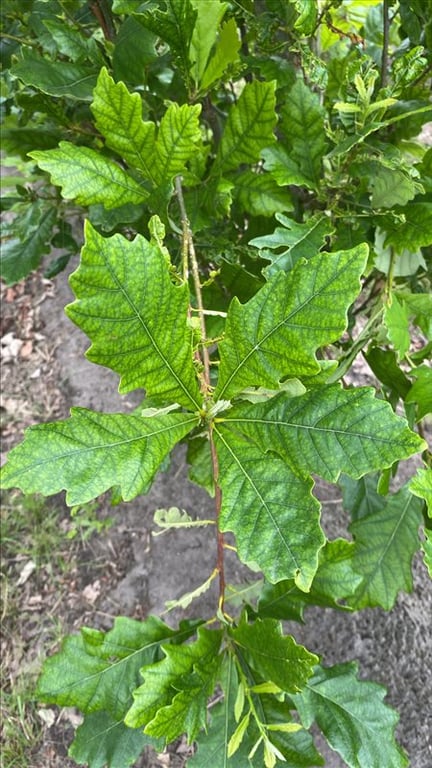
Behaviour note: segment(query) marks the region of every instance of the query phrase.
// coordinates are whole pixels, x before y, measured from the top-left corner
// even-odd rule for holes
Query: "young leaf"
[[[192,63],[190,71],[195,81],[196,87],[198,87],[206,68],[210,53],[215,43],[219,26],[222,19],[228,6],[228,2],[221,2],[218,0],[206,0],[205,4],[198,0],[192,0],[192,6],[196,10],[197,14],[190,45],[189,55]]]
[[[30,229],[26,238],[22,240],[15,238],[3,242],[1,250],[1,277],[8,284],[16,283],[38,267],[43,255],[51,251],[50,240],[57,215],[56,209],[52,207],[42,212],[36,227]]]
[[[405,458],[425,448],[424,440],[408,428],[405,420],[395,415],[388,402],[374,398],[374,390],[370,388],[343,389],[337,384],[322,387],[291,398],[282,393],[264,403],[235,405],[223,418],[224,426],[243,434],[257,445],[280,455],[298,476],[303,477],[315,473],[332,482],[336,482],[342,471],[355,478],[375,470],[391,466],[395,460]]]
[[[338,338],[346,326],[346,312],[359,290],[359,278],[364,268],[367,255],[367,245],[362,245],[348,251],[315,255],[307,263],[299,262],[289,274],[279,272],[248,302],[242,306],[235,297],[231,303],[228,314],[225,339],[220,344],[220,374],[214,397],[221,399],[230,398],[250,386],[261,386],[277,389],[282,378],[317,374],[321,368],[314,354],[317,348]]]
[[[424,563],[428,571],[430,577],[432,578],[432,531],[424,528],[425,539],[421,545],[424,555]]]
[[[144,122],[142,118],[142,99],[138,93],[130,94],[123,82],[115,83],[106,69],[102,68],[97,83],[91,108],[95,118],[96,127],[105,136],[106,144],[128,163],[132,167],[141,170],[147,179],[153,180],[154,164],[153,158],[155,139],[155,126],[153,122]]]
[[[263,148],[274,143],[275,139],[273,132],[276,122],[275,103],[275,82],[266,83],[257,81],[246,84],[236,105],[231,107],[220,144],[215,162],[215,168],[220,172],[225,172],[236,168],[242,163],[253,163],[257,161]]]
[[[238,626],[230,630],[229,634],[234,642],[235,652],[242,658],[242,664],[246,663],[264,680],[270,680],[288,693],[295,693],[302,690],[313,673],[314,667],[319,658],[302,646],[297,644],[291,636],[283,636],[280,622],[273,619],[258,619],[249,625],[247,619],[243,616]]]
[[[117,234],[110,238],[101,237],[88,223],[86,229],[86,244],[82,251],[80,267],[71,277],[71,285],[77,298],[66,310],[69,317],[87,333],[92,343],[87,355],[90,360],[110,368],[121,375],[119,390],[123,393],[139,387],[145,387],[149,397],[157,397],[160,402],[176,402],[194,410],[200,409],[201,397],[192,359],[192,332],[186,323],[189,300],[187,285],[173,286],[166,259],[159,249],[139,235],[131,242]]]
[[[197,144],[202,140],[198,118],[201,111],[201,105],[179,105],[171,103],[161,121],[155,148],[154,167],[154,176],[158,185],[170,180],[176,175],[184,171],[186,163],[197,151]]]
[[[178,441],[182,439],[199,421],[191,414],[168,414],[164,416],[145,418],[132,415],[98,413],[82,408],[72,408],[70,419],[31,427],[26,431],[24,441],[10,452],[8,461],[2,471],[2,488],[19,487],[26,493],[39,492],[47,496],[65,490],[67,503],[71,506],[86,503],[112,487],[119,486],[123,500],[130,500],[147,491],[161,463]]]
[[[311,219],[304,223],[298,223],[279,213],[276,213],[276,219],[284,226],[276,228],[272,234],[262,236],[252,239],[249,244],[261,249],[266,249],[259,255],[272,263],[262,270],[267,279],[280,270],[287,272],[292,269],[299,260],[309,258],[320,251],[325,244],[326,239],[334,230],[333,226],[327,217],[319,217]],[[281,247],[286,250],[280,252]]]
[[[425,500],[426,502],[428,512],[428,516],[432,518],[432,468],[423,469],[417,469],[417,474],[412,478],[409,484],[409,487],[412,494]]]
[[[382,510],[363,517],[350,525],[350,530],[355,540],[356,548],[354,559],[354,569],[365,578],[350,603],[356,610],[369,606],[381,606],[387,611],[393,607],[399,591],[403,590],[408,592],[412,591],[412,580],[411,563],[413,555],[419,548],[420,544],[418,531],[421,521],[422,502],[411,494],[406,486],[390,498]]]
[[[409,311],[407,306],[404,302],[400,302],[397,297],[393,295],[391,304],[386,307],[384,314],[384,323],[387,329],[388,337],[398,354],[398,360],[403,359],[410,346],[409,317]]]
[[[230,65],[236,64],[239,60],[239,51],[241,46],[241,42],[236,23],[234,18],[230,18],[221,28],[214,52],[203,74],[199,90],[204,91],[208,90],[221,79]],[[200,6],[204,5],[200,2]]]
[[[126,768],[136,761],[147,745],[154,745],[155,741],[146,735],[140,730],[128,728],[124,724],[122,719],[117,720],[106,711],[97,711],[85,716],[83,723],[77,729],[74,740],[70,746],[68,754],[80,765],[84,764],[94,768]]]
[[[186,731],[190,743],[201,729],[206,727],[207,717],[207,699],[213,692],[221,661],[219,651],[222,638],[222,631],[199,628],[197,640],[187,645],[161,646],[166,657],[161,661],[144,667],[140,670],[145,682],[134,692],[134,703],[126,715],[125,722],[129,727],[143,727],[146,734],[163,738],[168,742],[173,740]]]
[[[327,148],[324,126],[325,111],[320,104],[319,97],[299,78],[289,93],[286,104],[282,110],[282,116],[281,127],[288,142],[290,158],[296,162],[299,170],[309,181],[309,185],[313,188],[318,188],[319,183],[322,172],[322,160]]]
[[[256,563],[271,582],[293,577],[300,590],[308,591],[318,565],[318,553],[324,542],[324,536],[319,525],[319,503],[311,496],[312,481],[298,479],[280,458],[265,453],[233,432],[218,425],[215,429],[220,475],[219,481],[222,489],[222,507],[220,517],[220,527],[222,531],[232,530],[236,537],[239,556],[244,563]]]
[[[63,706],[77,706],[84,714],[105,710],[116,720],[122,719],[132,702],[132,693],[140,682],[139,670],[145,664],[150,664],[161,657],[160,645],[170,641],[181,642],[194,633],[194,624],[185,622],[181,624],[178,630],[173,630],[156,617],[151,616],[143,622],[124,617],[116,618],[113,629],[106,633],[90,629],[82,629],[80,635],[72,635],[66,638],[60,651],[45,662],[43,672],[38,682],[37,695],[41,700]]]
[[[41,169],[46,171],[51,175],[52,183],[61,187],[63,197],[76,200],[80,205],[91,205],[101,203],[108,209],[116,208],[129,203],[134,204],[142,203],[148,196],[148,192],[142,187],[118,165],[89,147],[79,147],[63,140],[56,149],[28,153],[38,164]]]
[[[384,765],[394,768],[404,768],[409,764],[405,756],[394,740],[394,731],[399,715],[382,702],[386,693],[385,688],[377,684],[356,679],[357,665],[353,663],[346,663],[327,668],[318,666],[313,677],[306,685],[302,692],[292,697],[304,727],[309,728],[315,720],[332,748],[338,752],[349,768],[380,768]]]

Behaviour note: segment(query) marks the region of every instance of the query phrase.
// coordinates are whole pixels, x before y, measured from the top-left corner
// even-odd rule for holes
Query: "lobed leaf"
[[[149,397],[157,397],[159,402],[176,403],[198,411],[202,400],[192,358],[192,331],[187,323],[189,298],[187,285],[175,286],[171,281],[168,264],[162,251],[139,235],[131,242],[118,234],[108,238],[101,237],[87,222],[86,229],[86,243],[82,251],[80,266],[70,279],[77,301],[67,307],[67,314],[88,335],[92,342],[86,356],[94,362],[109,367],[121,376],[119,390],[123,393],[139,387],[145,387]]]
[[[204,91],[208,90],[221,79],[229,67],[239,62],[239,51],[241,47],[241,42],[236,23],[234,18],[230,18],[226,23],[222,25],[213,55],[212,55],[202,76],[200,86],[200,90]]]
[[[290,273],[277,272],[244,306],[234,297],[228,312],[225,337],[220,346],[220,373],[214,397],[221,399],[231,398],[248,386],[261,386],[277,389],[281,378],[314,375],[321,369],[314,353],[317,348],[338,338],[346,326],[346,312],[359,290],[359,278],[364,268],[367,255],[367,245],[360,245],[348,251],[314,255],[307,263],[299,262]]]
[[[332,482],[338,481],[341,471],[355,478],[377,469],[389,467],[398,459],[403,459],[423,449],[425,445],[423,439],[409,429],[405,420],[395,415],[388,402],[374,398],[374,390],[370,388],[343,389],[338,384],[325,386],[296,397],[289,397],[283,392],[268,401],[252,405],[237,404],[222,418],[225,427],[240,433],[251,440],[263,450],[277,452],[299,477],[306,477],[313,472]]]
[[[194,78],[197,87],[201,81],[206,68],[211,51],[215,44],[220,23],[228,7],[228,3],[217,0],[206,0],[205,4],[196,0],[192,0],[192,5],[197,14],[190,45],[189,54],[192,63],[189,71]]]
[[[28,155],[36,161],[41,169],[46,171],[51,175],[52,183],[62,188],[62,194],[64,198],[73,199],[78,203],[86,206],[101,203],[108,209],[116,208],[128,204],[140,204],[148,197],[148,192],[141,186],[118,165],[91,148],[78,146],[65,141],[61,141],[58,148],[50,150],[29,152]]]
[[[201,111],[201,105],[191,105],[184,104],[180,106],[175,103],[171,103],[161,121],[155,146],[154,167],[154,177],[158,185],[170,180],[176,175],[182,173],[185,169],[187,161],[197,153],[197,145],[201,140],[201,133],[198,118]]]
[[[412,494],[425,500],[428,512],[428,516],[432,518],[432,468],[422,468],[417,470],[417,474],[412,478],[409,484],[409,487]]]
[[[44,254],[49,253],[51,249],[50,241],[57,216],[57,210],[53,207],[42,212],[36,226],[29,230],[26,238],[22,240],[15,238],[3,242],[1,250],[1,277],[8,284],[13,284],[25,277],[33,270],[37,268]]]
[[[231,531],[235,534],[240,559],[247,564],[256,564],[271,582],[292,577],[301,590],[308,591],[318,566],[318,553],[324,542],[324,536],[319,525],[319,503],[311,496],[312,481],[297,478],[282,460],[275,456],[269,455],[222,425],[215,426],[215,439],[219,461],[220,476],[219,480],[222,491],[222,505],[219,524],[222,531]]]
[[[71,506],[86,503],[111,488],[118,486],[122,497],[127,502],[141,493],[146,493],[163,460],[177,443],[199,422],[192,414],[169,414],[147,418],[131,415],[98,413],[82,408],[72,408],[70,419],[31,427],[26,430],[24,441],[10,452],[8,461],[2,471],[2,488],[19,487],[26,493],[41,493],[47,496],[66,489],[66,501]]]
[[[286,190],[281,190],[276,184],[269,174],[258,173],[248,170],[235,177],[235,194],[239,202],[245,211],[254,216],[271,216],[276,213],[282,211],[290,211],[293,207],[290,195]],[[250,244],[254,244],[253,240]]]
[[[215,162],[215,167],[219,172],[223,172],[235,169],[242,163],[253,163],[257,161],[263,148],[275,142],[273,131],[277,119],[275,111],[275,82],[264,82],[254,81],[246,84],[236,105],[231,107],[218,150]]]
[[[302,690],[313,673],[314,667],[318,661],[318,657],[302,646],[297,644],[291,636],[283,636],[281,623],[273,618],[258,619],[252,623],[248,623],[247,619],[243,616],[238,626],[228,631],[233,641],[235,653],[260,676],[262,680],[272,682],[282,690],[288,693],[295,693]]]
[[[174,55],[178,56],[180,60],[180,65],[185,75],[189,72],[189,50],[197,16],[197,12],[189,0],[165,0],[165,10],[155,7],[140,13],[135,14],[135,18],[146,28],[168,43]]]
[[[267,279],[281,270],[287,272],[293,268],[296,263],[302,259],[307,259],[321,250],[324,246],[327,238],[334,230],[333,226],[327,217],[319,217],[313,218],[304,223],[299,223],[277,212],[276,219],[284,226],[275,228],[273,233],[252,239],[249,244],[263,250],[260,256],[272,263],[262,270]],[[280,251],[281,247],[286,250]]]
[[[97,76],[94,66],[90,67],[82,64],[76,64],[64,61],[50,61],[45,58],[26,48],[22,48],[22,58],[11,67],[11,74],[21,80],[25,85],[34,87],[51,96],[72,98],[81,101],[90,101],[93,89],[95,85]]]
[[[318,188],[322,172],[322,158],[326,152],[327,146],[324,124],[326,113],[320,103],[318,94],[315,93],[299,78],[290,91],[285,105],[281,111],[281,126],[288,143],[290,157],[297,165],[299,170],[308,180],[311,188]]]
[[[221,661],[219,651],[222,638],[222,631],[199,628],[197,640],[187,645],[163,646],[165,658],[159,662],[142,668],[141,673],[145,681],[134,693],[134,703],[126,715],[125,724],[131,727],[144,727],[144,732],[149,735],[164,738],[168,743],[186,731],[190,743],[201,729],[206,727],[208,698],[213,692]]]
[[[91,108],[94,115],[96,126],[105,138],[107,146],[116,152],[132,167],[141,170],[147,179],[153,180],[153,157],[155,141],[155,124],[149,121],[144,122],[142,118],[142,99],[138,93],[130,93],[123,82],[115,83],[105,67],[101,69],[94,93]]]
[[[363,576],[363,581],[350,601],[353,608],[357,610],[369,606],[379,606],[389,611],[394,605],[399,591],[412,591],[412,577],[411,564],[414,553],[420,548],[419,529],[422,518],[422,502],[411,494],[406,486],[389,498],[382,510],[373,512],[363,517],[350,525],[350,531],[355,539],[356,547],[354,559],[354,569]]]
[[[312,679],[308,681],[303,691],[292,698],[305,728],[309,728],[315,720],[331,747],[340,754],[346,765],[352,768],[380,768],[384,765],[394,768],[403,768],[409,764],[406,757],[394,740],[394,730],[398,720],[398,714],[382,702],[386,692],[384,687],[377,684],[357,679],[357,665],[353,663],[346,663],[327,668],[318,666]]]
[[[132,702],[132,693],[140,683],[139,669],[145,664],[150,664],[161,657],[161,642],[182,642],[195,632],[194,623],[183,622],[177,630],[173,630],[156,617],[150,616],[143,622],[124,617],[116,617],[113,628],[106,633],[96,630],[83,628],[80,634],[67,637],[58,653],[46,660],[42,674],[38,682],[37,695],[41,700],[63,706],[75,706],[86,714],[103,711],[108,712],[116,721],[122,719]]]
[[[155,744],[154,740],[144,734],[139,730],[126,727],[122,719],[117,720],[106,711],[97,711],[85,716],[83,723],[76,730],[75,737],[67,753],[80,765],[84,764],[96,768],[126,768],[136,762],[146,746]]]

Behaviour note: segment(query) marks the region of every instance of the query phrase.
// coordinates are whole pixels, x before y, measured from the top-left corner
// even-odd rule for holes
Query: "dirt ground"
[[[8,583],[13,585],[15,616],[9,616],[7,600],[4,610],[4,684],[7,691],[24,669],[32,681],[39,670],[43,656],[54,651],[63,635],[85,625],[108,629],[118,613],[139,618],[164,612],[166,601],[176,598],[200,585],[215,566],[214,532],[207,528],[152,537],[152,520],[155,509],[174,505],[202,517],[213,516],[212,499],[187,479],[183,449],[176,451],[168,471],[158,474],[149,495],[111,509],[106,498],[98,506],[98,518],[115,517],[114,525],[89,539],[66,537],[72,526],[61,496],[54,499],[52,507],[66,536],[60,552],[62,565],[36,567],[23,577],[27,561],[25,554],[4,561],[3,568]],[[3,393],[1,407],[4,426],[4,453],[21,439],[22,429],[32,423],[66,417],[72,404],[109,412],[129,411],[139,403],[139,393],[122,398],[117,392],[117,375],[88,362],[83,356],[89,341],[65,316],[62,309],[72,299],[65,272],[52,283],[34,275],[21,286],[3,290],[2,347],[3,359]],[[358,658],[361,676],[386,685],[389,703],[400,711],[398,738],[410,756],[412,768],[431,768],[432,756],[432,586],[420,558],[414,563],[414,593],[401,595],[394,611],[367,610],[355,615],[320,609],[307,611],[305,626],[287,625],[288,630],[311,650],[321,654],[326,665]],[[32,752],[30,768],[73,768],[66,754],[78,713],[38,707],[33,715],[42,736]],[[346,519],[341,507],[340,490],[320,483],[324,526],[333,536],[342,531]],[[183,741],[161,756],[144,754],[135,768],[181,768],[189,751]],[[210,591],[187,611],[187,616],[203,611],[209,616],[216,597]],[[246,575],[233,558],[229,565],[229,580],[238,584]],[[344,765],[338,756],[319,742],[331,768]],[[164,620],[175,623],[175,613],[164,616]]]

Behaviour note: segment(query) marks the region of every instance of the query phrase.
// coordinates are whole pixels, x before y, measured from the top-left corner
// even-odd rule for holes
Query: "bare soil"
[[[188,481],[183,448],[175,452],[168,470],[158,475],[148,495],[111,509],[108,497],[100,500],[98,515],[116,517],[112,528],[85,541],[66,539],[72,523],[61,496],[52,501],[65,536],[56,564],[37,567],[18,588],[26,557],[4,560],[3,571],[14,588],[14,616],[9,616],[7,601],[4,610],[4,686],[7,691],[25,669],[31,682],[35,679],[44,656],[56,650],[61,637],[83,625],[109,629],[117,613],[143,619],[150,613],[162,614],[166,603],[199,586],[213,570],[215,558],[214,532],[211,527],[153,537],[153,513],[158,507],[178,506],[197,516],[210,517],[213,513],[213,501],[198,487]],[[70,405],[80,405],[107,412],[129,412],[139,403],[142,392],[124,398],[117,393],[118,376],[87,361],[83,356],[89,340],[64,316],[64,305],[73,299],[64,273],[52,284],[37,274],[18,287],[3,290],[2,352],[4,357],[2,410],[4,452],[21,440],[22,430],[31,424],[67,416]],[[356,659],[360,661],[360,676],[386,685],[389,703],[401,712],[398,739],[409,754],[412,768],[431,768],[432,759],[432,586],[420,557],[414,563],[414,593],[400,595],[396,608],[390,614],[380,610],[366,610],[354,615],[319,609],[307,611],[305,625],[287,625],[289,631],[312,651],[320,652],[326,665]],[[35,714],[41,734],[31,758],[31,768],[73,768],[66,752],[79,717],[75,711],[40,707]],[[338,488],[320,484],[319,491],[324,507],[323,526],[333,535],[343,532],[346,522]],[[190,750],[182,740],[161,756],[145,753],[135,768],[183,767]],[[188,609],[186,615],[214,614],[215,595],[211,590]],[[233,556],[229,563],[229,579],[236,584],[245,579],[245,573]],[[331,768],[344,765],[337,755],[319,742]],[[179,616],[174,613],[163,616],[168,623],[174,623]],[[357,370],[358,383],[364,383],[365,369]]]

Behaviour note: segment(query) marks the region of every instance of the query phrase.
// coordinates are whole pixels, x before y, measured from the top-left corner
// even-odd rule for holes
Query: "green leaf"
[[[297,262],[303,259],[307,259],[316,254],[326,245],[326,238],[330,236],[335,229],[327,217],[318,217],[310,219],[304,223],[299,223],[277,212],[276,219],[284,226],[275,228],[274,233],[252,239],[249,244],[263,250],[260,256],[272,262],[262,270],[267,279],[280,270],[287,272],[291,270]],[[280,251],[281,247],[285,250]]]
[[[418,550],[420,545],[418,532],[421,521],[422,502],[411,494],[406,486],[389,498],[383,509],[362,517],[350,525],[350,531],[355,539],[356,547],[354,559],[354,569],[365,578],[350,603],[356,610],[369,606],[380,606],[386,610],[392,609],[399,591],[403,590],[409,593],[412,589],[412,580],[411,563],[414,553]]]
[[[409,349],[411,342],[409,328],[409,312],[408,308],[404,302],[400,302],[397,297],[393,295],[390,304],[386,306],[384,314],[384,323],[387,329],[389,339],[397,351],[399,360],[403,358]]]
[[[139,730],[127,728],[124,724],[122,719],[117,720],[106,711],[97,711],[85,716],[83,723],[78,728],[68,753],[78,764],[88,765],[92,768],[125,768],[135,762],[142,753],[146,745],[154,745],[154,741]]]
[[[334,483],[342,472],[357,478],[376,469],[391,466],[397,459],[405,458],[425,447],[424,441],[407,427],[406,421],[395,415],[387,402],[374,398],[374,390],[370,388],[343,389],[338,385],[331,385],[310,391],[298,397],[288,398],[283,392],[267,402],[250,405],[237,405],[223,417],[224,426],[241,433],[265,450],[278,453],[299,477],[306,477],[313,472]]]
[[[172,52],[180,59],[179,63],[184,75],[188,75],[190,65],[189,50],[197,16],[197,12],[189,0],[165,0],[166,11],[154,7],[143,13],[134,15],[136,19],[145,27],[168,43]]]
[[[217,424],[215,432],[220,474],[219,480],[222,490],[222,505],[220,517],[220,530],[225,531],[229,530],[235,533],[240,560],[250,565],[257,564],[269,581],[274,582],[287,578],[293,578],[300,589],[308,591],[318,566],[318,553],[324,542],[324,536],[319,525],[319,504],[311,495],[312,481],[298,479],[277,456],[268,455],[233,432]]]
[[[319,96],[311,91],[302,80],[298,79],[289,93],[286,103],[281,112],[281,127],[288,143],[289,154],[291,159],[298,164],[299,171],[308,179],[313,188],[318,188],[322,174],[322,160],[327,148],[324,125],[326,113],[320,103]]]
[[[96,83],[97,73],[94,68],[62,61],[50,61],[23,47],[22,58],[10,70],[12,75],[20,79],[25,85],[34,87],[52,96],[73,98],[82,101],[91,101],[92,93]]]
[[[113,74],[116,81],[124,81],[127,86],[142,88],[148,78],[148,74],[152,64],[157,62],[158,54],[156,49],[157,37],[149,30],[145,29],[139,21],[139,16],[134,15],[138,10],[137,6],[137,0],[132,0],[134,8],[127,13],[133,14],[125,18],[119,28],[116,36],[115,45],[112,57]]]
[[[368,351],[363,353],[366,360],[374,374],[385,387],[395,392],[397,396],[403,399],[406,397],[411,385],[410,381],[397,363],[397,357],[394,350],[386,350],[376,347],[371,347]]]
[[[235,19],[231,18],[226,23],[222,25],[214,52],[210,59],[202,77],[200,88],[203,91],[209,90],[212,86],[220,80],[228,69],[239,62],[239,52],[241,45],[241,41],[239,36]],[[204,5],[200,2],[200,6]]]
[[[359,681],[356,676],[358,669],[357,664],[351,662],[327,668],[317,666],[314,677],[306,684],[306,688],[292,699],[299,712],[304,727],[309,728],[315,720],[333,750],[339,753],[349,768],[381,768],[385,765],[394,768],[403,768],[408,765],[408,761],[394,739],[394,730],[398,720],[398,714],[382,702],[386,692],[385,687],[366,681]]]
[[[428,414],[432,412],[432,369],[424,364],[412,370],[411,373],[416,379],[406,397],[405,403],[417,403],[417,420],[420,420]]]
[[[147,179],[153,180],[153,174],[155,135],[155,125],[151,122],[144,122],[142,118],[142,99],[138,93],[130,94],[123,82],[115,83],[104,67],[99,75],[91,108],[95,118],[96,127],[105,137],[107,146],[119,154],[130,166],[141,170]]]
[[[25,440],[10,452],[8,461],[2,472],[2,487],[19,487],[26,493],[41,493],[47,496],[65,490],[67,503],[71,506],[86,503],[111,488],[118,486],[125,501],[135,498],[138,494],[147,492],[161,463],[175,445],[199,422],[192,414],[169,414],[147,418],[132,415],[99,413],[81,408],[72,408],[70,419],[31,427],[25,433]]]
[[[339,478],[338,482],[343,492],[343,506],[349,512],[353,522],[376,512],[380,512],[384,508],[386,501],[385,497],[377,492],[377,487],[379,478],[378,474],[369,474],[357,480],[354,480],[344,474]]]
[[[1,250],[1,277],[8,284],[16,283],[38,267],[44,254],[49,253],[51,249],[50,240],[57,215],[55,206],[41,212],[38,222],[29,229],[27,237],[23,240],[16,238],[3,242]]]
[[[243,616],[238,626],[229,631],[230,636],[234,642],[235,653],[254,670],[264,681],[271,681],[287,693],[295,693],[301,690],[313,673],[313,669],[319,658],[302,646],[297,644],[291,636],[283,636],[281,623],[274,619],[258,619],[252,623],[248,623],[247,619]]]
[[[80,265],[69,281],[78,300],[67,307],[67,314],[91,338],[92,344],[87,354],[90,360],[110,368],[121,375],[119,390],[123,393],[144,386],[148,397],[157,397],[162,404],[175,402],[195,410],[200,408],[201,398],[192,358],[192,332],[187,323],[189,298],[187,285],[173,286],[166,257],[157,246],[152,245],[139,234],[132,242],[118,234],[108,238],[101,237],[88,223],[86,229],[86,244],[82,252]]]
[[[244,163],[253,163],[257,161],[263,148],[275,142],[273,131],[277,119],[275,111],[275,82],[264,82],[255,81],[246,84],[237,103],[231,107],[218,150],[215,162],[215,168],[219,173],[234,169]]]
[[[346,312],[359,290],[359,278],[364,268],[367,255],[367,245],[362,245],[348,251],[316,255],[306,263],[299,262],[289,274],[278,272],[250,301],[243,305],[234,297],[228,312],[225,338],[220,345],[221,365],[215,395],[218,399],[229,399],[246,387],[259,386],[277,389],[280,380],[289,376],[296,377],[316,374],[321,369],[314,353],[317,348],[338,338],[346,326]]]
[[[397,217],[393,215],[386,217],[381,220],[380,225],[386,232],[385,246],[393,246],[399,254],[404,248],[414,253],[420,247],[428,246],[432,241],[432,203],[428,202],[420,202],[416,203],[410,203],[400,210],[396,209]],[[400,213],[402,217],[402,222],[399,217]]]
[[[411,480],[409,484],[410,491],[416,496],[425,500],[427,506],[428,514],[432,519],[432,468],[425,469],[418,469],[416,475]]]
[[[192,0],[192,5],[197,14],[190,45],[189,55],[192,63],[190,71],[195,81],[196,86],[198,87],[202,79],[212,49],[215,43],[219,26],[228,6],[228,2],[221,2],[218,0],[207,0],[203,3],[196,0]]]
[[[235,193],[238,201],[245,211],[254,216],[271,216],[277,212],[284,211],[289,211],[293,209],[292,201],[288,192],[279,188],[269,174],[258,174],[252,171],[248,170],[235,178]]]
[[[58,52],[75,62],[79,62],[88,59],[98,59],[98,48],[94,39],[86,37],[79,31],[67,23],[58,19],[47,19],[42,21],[55,42]]]
[[[75,706],[86,714],[105,710],[116,720],[122,719],[132,702],[132,694],[140,681],[140,668],[145,664],[150,664],[161,657],[161,642],[182,642],[195,632],[193,623],[182,622],[178,630],[173,630],[156,617],[150,616],[143,622],[124,617],[116,618],[112,629],[106,633],[93,629],[84,628],[79,635],[68,636],[63,643],[60,651],[46,660],[42,674],[38,682],[37,697],[46,702],[67,706]]]
[[[187,161],[199,151],[197,145],[201,140],[201,133],[198,118],[201,111],[201,105],[190,105],[184,104],[180,106],[175,103],[171,103],[161,121],[155,148],[154,165],[153,173],[157,183],[160,184],[172,178],[185,170]]]
[[[428,571],[430,577],[432,578],[432,531],[424,528],[425,539],[421,545],[424,555],[424,563]]]
[[[371,202],[373,208],[392,208],[398,205],[403,206],[415,197],[416,194],[422,189],[420,185],[403,170],[386,167],[378,163],[373,163],[374,170],[372,178],[370,180],[370,187],[372,191]]]
[[[306,593],[300,591],[296,586],[293,580],[284,580],[274,585],[265,584],[260,596],[258,604],[258,612],[261,617],[272,617],[278,619],[303,622],[303,611],[309,605],[316,605],[344,610],[351,610],[350,606],[343,603],[348,597],[352,596],[362,580],[362,576],[355,572],[353,565],[353,560],[355,552],[355,545],[343,539],[337,539],[333,541],[328,541],[320,551],[318,569],[313,580],[310,592]]]
[[[394,292],[398,299],[404,303],[408,308],[410,316],[414,316],[414,321],[423,331],[427,338],[432,339],[432,294],[428,293],[413,293],[408,290],[400,290]]]
[[[89,147],[79,147],[67,142],[62,141],[56,149],[28,153],[38,164],[41,169],[47,171],[51,176],[53,184],[62,187],[63,198],[76,200],[79,204],[86,205],[101,203],[108,209],[119,207],[128,203],[136,204],[141,203],[148,197],[148,192],[142,187],[118,165]]]
[[[265,162],[264,167],[271,175],[279,186],[294,185],[308,187],[312,186],[310,181],[300,170],[297,162],[292,159],[290,154],[282,145],[276,145],[262,149],[261,155]]]
[[[214,690],[216,679],[221,663],[219,652],[222,638],[222,631],[199,628],[197,640],[187,645],[161,646],[166,658],[156,663],[143,667],[141,673],[145,682],[134,693],[134,702],[124,720],[129,727],[144,727],[144,731],[149,735],[164,738],[168,743],[186,731],[190,743],[195,738],[201,729],[206,727],[207,717],[207,700]]]
[[[299,15],[294,24],[294,28],[299,31],[300,34],[304,36],[311,35],[315,29],[317,23],[318,7],[314,0],[294,0],[295,8]]]

